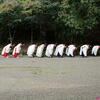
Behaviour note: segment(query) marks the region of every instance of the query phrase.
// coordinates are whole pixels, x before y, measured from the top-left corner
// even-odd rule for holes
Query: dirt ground
[[[0,57],[0,100],[97,100],[96,97],[100,97],[100,57],[89,57],[85,58],[79,57],[70,58],[72,57],[56,58],[29,58],[25,56],[24,57],[18,58],[6,58]]]

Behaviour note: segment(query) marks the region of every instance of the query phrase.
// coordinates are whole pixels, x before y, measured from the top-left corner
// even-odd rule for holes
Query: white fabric
[[[37,58],[38,57],[42,57],[43,52],[45,45],[43,44],[39,46],[38,47],[36,53]]]
[[[36,46],[37,45],[33,44],[29,46],[27,50],[27,55],[30,57],[32,57],[35,51],[36,47]]]
[[[93,46],[92,50],[92,54],[96,56],[98,51],[100,47],[100,46],[96,45],[98,46]]]
[[[57,46],[55,51],[54,54],[56,56],[58,56],[58,54],[61,56],[63,56],[63,54],[65,46],[64,44],[61,44]]]
[[[54,47],[56,45],[52,44],[49,44],[46,49],[45,55],[48,57],[51,57],[53,53]]]
[[[9,53],[11,49],[12,48],[10,48],[12,44],[11,43],[7,45],[3,48],[1,55],[2,54],[3,55],[5,53]]]
[[[13,51],[13,55],[16,53],[20,53],[22,44],[20,42],[18,45],[14,47]]]
[[[83,53],[83,56],[87,57],[85,56],[87,56],[87,52],[89,48],[89,45],[84,45],[80,47],[80,53],[78,53],[82,56]]]
[[[76,49],[75,45],[69,45],[67,49],[66,47],[66,52],[67,56],[74,56],[74,54],[73,54],[75,49]]]

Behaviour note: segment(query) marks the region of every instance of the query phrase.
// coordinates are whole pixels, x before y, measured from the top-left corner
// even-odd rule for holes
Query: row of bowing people
[[[44,54],[46,57],[54,57],[52,56],[59,57],[63,57],[65,55],[73,57],[75,56],[74,53],[76,50],[77,52],[78,47],[77,47],[73,44],[67,46],[64,44],[57,44],[59,45],[53,44],[48,44],[47,46],[44,44],[39,45],[33,44],[32,44],[28,46],[26,54],[29,56],[27,57],[35,57],[33,56],[39,57],[43,57]],[[79,47],[79,55],[85,57],[89,56],[88,55],[88,51],[91,47],[90,45],[86,44]],[[18,44],[13,48],[12,52],[12,56],[15,58],[20,56],[20,53],[23,45],[24,44],[20,43]],[[3,57],[7,57],[7,58],[9,57],[9,53],[11,53],[11,47],[13,46],[11,42],[10,44],[6,45],[3,49],[1,53],[1,54]],[[92,55],[97,56],[100,46],[100,45],[94,45],[92,48],[91,53]]]

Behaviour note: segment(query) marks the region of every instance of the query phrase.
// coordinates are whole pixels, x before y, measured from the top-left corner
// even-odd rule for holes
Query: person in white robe
[[[80,47],[80,53],[79,51],[80,56],[87,57],[87,53],[89,48],[89,44],[88,46],[87,44]]]
[[[49,44],[46,49],[45,55],[48,57],[52,57],[54,50],[55,44]]]
[[[100,47],[99,45],[95,45],[97,46],[93,46],[92,51],[92,55],[97,56],[98,51]]]
[[[59,44],[56,48],[54,54],[54,56],[61,56],[62,57],[64,53],[64,48],[67,47],[63,44]]]
[[[34,44],[33,44],[29,46],[27,50],[27,53],[28,57],[33,57],[34,54],[36,49],[36,45]]]
[[[11,49],[12,43],[11,43],[7,45],[3,48],[3,49],[1,53],[1,54],[3,57],[7,57],[8,59],[9,55]]]
[[[66,49],[66,55],[69,56],[73,57],[74,55],[74,51],[77,49],[76,46],[72,44],[73,45],[69,45]]]
[[[42,57],[43,56],[43,52],[45,47],[45,44],[42,44],[37,47],[36,56],[38,57]]]
[[[21,48],[22,44],[20,42],[18,45],[14,47],[13,51],[12,56],[16,58],[17,56],[18,58],[21,51]]]

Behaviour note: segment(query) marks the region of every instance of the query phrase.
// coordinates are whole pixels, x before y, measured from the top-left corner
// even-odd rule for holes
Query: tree
[[[32,43],[37,41],[38,42],[42,42],[44,41],[48,43],[55,42],[60,42],[69,43],[73,42],[78,43],[83,43],[83,38],[85,42],[92,41],[89,39],[84,39],[90,37],[94,37],[93,39],[97,39],[99,42],[100,40],[99,38],[95,38],[98,36],[96,35],[94,36],[95,33],[100,34],[99,32],[100,30],[99,28],[100,24],[100,6],[99,8],[100,1],[98,0],[2,0],[4,1],[0,2],[0,26],[3,26],[1,27],[0,28],[0,42],[9,41],[20,41],[29,42],[29,41]]]
[[[97,6],[97,2],[99,1],[95,0],[76,0],[78,1],[74,0],[66,0],[62,1],[62,2],[60,6],[60,10],[58,14],[59,18],[57,19],[62,22],[66,28],[65,34],[83,34],[87,33],[88,30],[91,30],[99,23],[98,18],[99,20],[98,16],[99,17],[98,15],[100,11],[99,6]]]
[[[10,42],[13,42],[14,36],[16,34],[14,34],[16,30],[15,29],[16,25],[20,23],[22,19],[21,16],[22,18],[22,13],[21,12],[22,8],[19,6],[17,6],[12,9],[8,11],[2,12],[0,16],[1,25],[3,28],[2,32],[3,32],[2,36],[1,37],[5,36],[3,35],[5,34],[6,38],[7,36],[9,41],[10,39]]]

